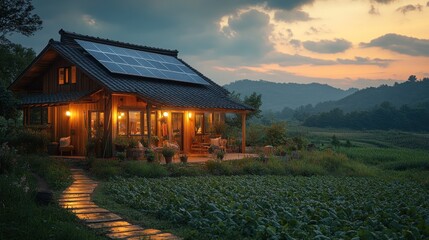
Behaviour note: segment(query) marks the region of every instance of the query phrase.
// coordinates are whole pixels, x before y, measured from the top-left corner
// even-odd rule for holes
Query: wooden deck
[[[209,160],[210,160],[214,159],[212,155],[210,154],[199,154],[193,153],[191,154],[187,154],[188,156],[188,163],[203,163]],[[257,154],[253,154],[245,153],[246,154],[240,153],[226,153],[223,160],[225,161],[228,160],[239,160],[245,158],[251,157],[255,157],[259,156]],[[57,158],[67,159],[74,160],[82,160],[82,161],[86,160],[86,157],[82,156],[52,156],[50,157]],[[180,161],[179,157],[176,154],[173,159],[173,163],[179,163]],[[161,158],[161,163],[165,163],[162,156]],[[144,161],[146,160],[141,160]]]

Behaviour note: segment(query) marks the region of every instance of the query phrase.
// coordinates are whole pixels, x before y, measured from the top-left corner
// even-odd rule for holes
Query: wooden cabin
[[[225,113],[237,113],[242,115],[242,152],[245,148],[245,123],[246,113],[254,109],[229,97],[229,92],[190,66],[178,57],[178,51],[137,45],[72,33],[60,29],[61,41],[51,40],[27,69],[8,87],[20,97],[25,126],[42,125],[47,127],[52,141],[58,142],[60,138],[69,136],[76,155],[85,155],[87,142],[96,139],[102,144],[102,157],[111,157],[114,151],[113,140],[123,137],[145,139],[149,142],[156,136],[160,139],[175,139],[183,152],[188,153],[198,149],[197,142],[204,140],[213,124],[224,121]]]

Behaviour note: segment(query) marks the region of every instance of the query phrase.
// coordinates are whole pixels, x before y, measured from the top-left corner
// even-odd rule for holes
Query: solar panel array
[[[209,83],[206,81],[191,69],[185,65],[176,58],[171,56],[131,49],[81,40],[76,40],[78,44],[82,47],[112,73],[116,73],[139,76],[183,82],[208,85]]]

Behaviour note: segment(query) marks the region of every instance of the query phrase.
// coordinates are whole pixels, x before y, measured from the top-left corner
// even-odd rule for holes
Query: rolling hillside
[[[264,110],[280,111],[287,107],[294,109],[300,106],[310,104],[314,105],[321,102],[330,101],[334,101],[345,97],[357,91],[357,89],[350,89],[346,91],[323,84],[314,83],[308,84],[286,83],[277,83],[261,80],[257,81],[249,80],[239,80],[223,86],[231,92],[234,91],[241,94],[241,96],[248,96],[252,93],[255,92],[262,95],[262,105],[261,109]]]
[[[392,86],[383,85],[377,88],[371,87],[356,92],[337,101],[331,101],[318,104],[314,107],[314,112],[326,112],[336,108],[338,108],[346,112],[367,110],[384,102],[389,102],[394,106],[399,107],[405,105],[412,107],[424,102],[429,102],[429,79],[424,81],[412,82],[406,82]]]

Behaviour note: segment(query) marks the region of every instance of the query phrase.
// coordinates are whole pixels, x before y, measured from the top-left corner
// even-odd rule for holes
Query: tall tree
[[[36,31],[42,29],[42,21],[38,15],[31,12],[35,9],[34,8],[30,0],[0,0],[0,40],[3,42],[8,42],[5,35],[11,34],[15,32],[20,33],[26,36],[30,36]]]
[[[417,81],[417,77],[414,75],[410,75],[408,79],[408,81],[412,82],[416,82]]]
[[[21,73],[36,56],[35,52],[30,48],[26,48],[18,44],[8,43],[10,44],[0,44],[0,84],[7,88],[12,81]]]
[[[31,12],[34,10],[31,0],[0,0],[0,110],[1,108],[0,115],[7,119],[12,118],[17,118],[19,113],[16,107],[17,105],[17,101],[11,92],[7,90],[7,87],[30,62],[34,59],[35,55],[34,51],[32,49],[26,48],[18,44],[11,43],[5,36],[15,33],[19,33],[26,36],[30,36],[36,31],[41,29],[42,21],[38,15]]]
[[[254,108],[254,111],[248,114],[248,119],[253,118],[253,117],[260,118],[261,116],[261,111],[260,107],[262,106],[262,95],[255,92],[254,92],[249,96],[245,96],[243,102],[248,105]]]

